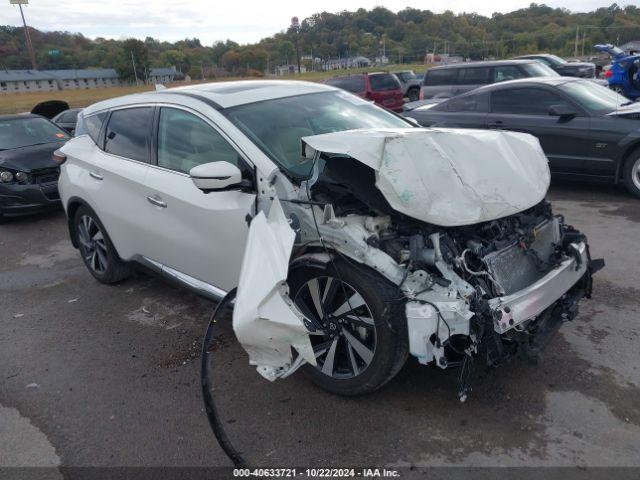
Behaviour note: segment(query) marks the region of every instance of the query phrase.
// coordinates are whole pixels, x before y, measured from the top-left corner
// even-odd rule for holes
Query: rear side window
[[[334,79],[328,79],[327,84],[334,86],[353,93],[364,92],[365,88],[364,75],[355,75],[353,76],[332,78]]]
[[[458,78],[457,84],[462,85],[482,85],[490,83],[490,68],[484,67],[477,68],[465,68],[461,69]]]
[[[391,74],[377,74],[375,75],[370,75],[369,78],[372,91],[396,90],[401,88],[399,82],[395,76]]]
[[[105,138],[105,146],[104,150],[108,153],[135,160],[145,162],[149,162],[149,155],[151,127],[153,120],[153,108],[149,107],[138,107],[112,111],[107,127]]]
[[[432,70],[428,70],[425,75],[424,86],[431,86],[452,85],[456,83],[458,73],[458,69],[436,69]]]
[[[101,113],[90,115],[91,116],[78,115],[78,119],[76,127],[75,136],[88,135],[97,145],[98,143],[102,126],[107,115],[107,112],[101,112]]]
[[[74,110],[75,111],[69,111],[62,113],[58,120],[59,122],[68,123],[72,123],[76,122],[78,114],[78,111]]]
[[[518,79],[526,76],[518,67],[512,65],[508,66],[496,66],[494,69],[494,82],[499,82]]]

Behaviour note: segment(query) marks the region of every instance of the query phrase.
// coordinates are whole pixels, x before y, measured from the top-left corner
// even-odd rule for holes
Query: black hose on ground
[[[206,330],[203,345],[201,363],[201,383],[205,409],[210,426],[219,444],[227,456],[233,463],[236,468],[245,467],[246,463],[244,459],[231,443],[225,431],[216,407],[213,396],[214,387],[211,378],[212,374],[213,354],[211,350],[214,338],[214,326],[217,320],[223,316],[228,310],[232,312],[233,306],[233,302],[236,296],[237,289],[233,288],[219,303],[213,313]]]

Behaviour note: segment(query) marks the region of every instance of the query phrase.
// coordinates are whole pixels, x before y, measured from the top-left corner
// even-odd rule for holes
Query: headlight
[[[14,177],[12,173],[8,171],[1,171],[0,174],[0,181],[4,183],[8,183],[12,181]]]
[[[17,172],[15,175],[16,180],[20,182],[26,182],[28,178],[28,175],[24,172]]]

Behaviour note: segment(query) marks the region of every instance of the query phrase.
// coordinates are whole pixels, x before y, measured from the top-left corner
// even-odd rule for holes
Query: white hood
[[[310,159],[317,151],[350,156],[375,170],[377,187],[392,207],[399,212],[431,224],[442,226],[470,225],[511,215],[524,210],[540,202],[545,196],[549,186],[550,176],[547,159],[537,139],[529,134],[491,130],[406,128],[354,130],[311,136],[302,138],[302,154]]]

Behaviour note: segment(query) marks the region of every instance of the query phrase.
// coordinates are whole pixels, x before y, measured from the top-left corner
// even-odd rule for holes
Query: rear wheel
[[[76,211],[74,225],[80,252],[85,265],[91,274],[99,281],[106,284],[116,283],[130,276],[130,270],[127,264],[120,259],[104,227],[94,212],[86,206],[82,206]]]
[[[305,365],[302,369],[306,376],[318,386],[333,393],[344,395],[358,395],[374,391],[393,378],[405,362],[408,352],[406,321],[398,289],[380,275],[365,268],[359,269],[343,261],[336,261],[336,265],[318,266],[305,266],[293,270],[289,278],[291,297],[298,307],[312,323],[316,330],[310,337],[317,361],[317,366]]]
[[[623,175],[623,179],[625,186],[630,193],[637,197],[640,197],[640,149],[635,149],[626,160]]]
[[[408,95],[409,101],[412,102],[419,100],[419,88],[411,88],[410,90],[409,88]]]

